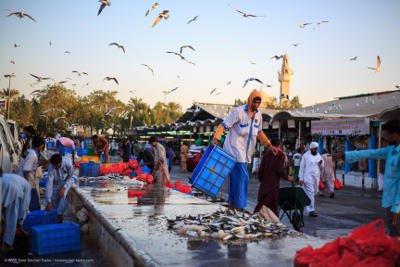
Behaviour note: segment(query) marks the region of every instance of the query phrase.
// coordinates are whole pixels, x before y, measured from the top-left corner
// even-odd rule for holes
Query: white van
[[[18,160],[19,156],[16,151],[14,147],[13,141],[10,130],[4,116],[0,114],[0,165],[2,168],[4,173],[15,173],[17,172],[18,164]]]
[[[17,154],[20,155],[21,152],[23,147],[22,143],[21,143],[19,134],[17,124],[15,121],[11,120],[7,120],[7,121],[11,134],[13,140],[14,148]]]

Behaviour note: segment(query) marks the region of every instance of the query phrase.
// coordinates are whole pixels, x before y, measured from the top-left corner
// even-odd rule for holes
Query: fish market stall
[[[102,252],[118,266],[130,266],[134,265],[155,266],[163,265],[184,266],[222,265],[259,266],[263,265],[292,266],[296,251],[308,245],[319,247],[324,244],[326,240],[304,235],[292,230],[281,224],[268,223],[259,218],[253,218],[249,213],[233,214],[229,213],[224,207],[162,186],[144,183],[134,179],[112,178],[106,176],[93,178],[81,177],[80,187],[74,187],[68,197],[73,203],[70,207],[72,212],[80,216],[84,213],[88,215],[81,222],[86,224],[84,228],[88,235],[95,240],[102,248]],[[212,225],[207,227],[203,224]]]

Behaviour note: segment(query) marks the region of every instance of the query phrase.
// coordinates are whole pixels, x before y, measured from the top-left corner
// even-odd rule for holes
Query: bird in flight
[[[315,24],[313,29],[315,30],[317,27],[323,23],[327,23],[330,21],[320,21]]]
[[[56,111],[60,111],[64,113],[65,113],[67,112],[63,109],[51,108],[47,110],[42,112],[42,114],[47,114],[45,113]]]
[[[192,22],[198,21],[197,20],[199,16],[195,16],[195,17],[191,19],[186,23],[189,24]]]
[[[50,39],[49,44],[49,46],[52,46],[52,41]]]
[[[249,63],[253,65],[256,65],[256,63],[250,60],[249,59]]]
[[[167,92],[167,94],[169,94],[177,90],[179,87],[176,87]]]
[[[13,60],[10,61],[11,64],[15,64],[15,61]]]
[[[227,85],[231,85],[231,81],[229,81],[225,84]]]
[[[272,59],[278,60],[284,57],[282,56],[284,55],[277,56],[279,55],[275,55],[270,58]]]
[[[71,54],[71,52],[67,50],[63,53],[67,54]]]
[[[54,86],[61,86],[62,84],[68,82],[66,81],[58,81],[60,82],[56,82],[55,81]]]
[[[148,68],[151,72],[154,77],[154,71],[149,65],[145,64],[140,64]]]
[[[180,47],[180,52],[182,55],[183,49],[188,48],[189,48],[194,51],[196,50],[190,45],[184,45]]]
[[[62,116],[55,118],[54,123],[55,123],[59,122],[57,121],[61,119],[66,119],[66,117]]]
[[[246,18],[249,17],[264,17],[266,16],[261,16],[257,15],[249,14],[234,8],[230,5],[227,5],[234,10],[239,13],[244,17]]]
[[[264,83],[260,80],[256,78],[248,78],[244,83],[242,87],[243,88],[245,88],[248,82],[251,81],[256,81],[261,84],[262,84]]]
[[[14,48],[18,48],[22,46],[20,45],[14,44]]]
[[[76,70],[73,70],[72,73],[75,73],[79,76],[83,75],[82,74],[87,76],[88,74],[89,73],[82,71],[84,72],[80,72]]]
[[[159,5],[159,3],[157,2],[153,4],[151,9],[148,9],[145,14],[145,16],[148,16],[150,13],[152,11],[158,7]]]
[[[44,89],[38,89],[33,91],[32,90],[31,95],[37,94],[39,95],[47,90]]]
[[[216,88],[212,89],[212,91],[210,93],[211,96],[215,91],[216,93],[217,88]]]
[[[98,11],[97,17],[98,16],[99,16],[102,11],[106,6],[110,6],[111,4],[111,2],[106,0],[100,0],[99,3],[100,1],[101,5]]]
[[[112,108],[104,114],[106,115],[104,116],[109,116],[113,111],[120,108],[121,107],[114,107]]]
[[[301,44],[299,43],[294,43],[292,45],[295,47],[297,47]]]
[[[368,69],[375,70],[375,72],[381,72],[381,60],[379,56],[377,56],[377,61],[376,66],[375,68],[371,67],[368,67]]]
[[[87,84],[82,85],[82,89],[83,88],[89,85],[89,82],[85,83]]]
[[[356,61],[358,58],[358,56],[355,56],[349,59],[351,61]]]
[[[113,42],[109,44],[109,46],[113,46],[113,45],[118,47],[118,48],[122,49],[122,50],[125,54],[125,51],[124,46],[119,44],[115,42]]]
[[[114,81],[118,86],[119,84],[116,78],[115,77],[111,77],[107,76],[102,80],[105,81],[103,80],[111,81],[109,80],[114,80]]]
[[[400,85],[398,85],[394,86],[398,89],[400,89]]]
[[[304,24],[300,24],[299,27],[303,29],[304,28],[306,27],[304,26],[311,25],[313,24],[311,23],[302,23]]]
[[[46,77],[42,77],[31,74],[30,75],[35,78],[36,78],[38,82],[42,82],[41,81],[50,79],[52,78]]]
[[[182,60],[186,60],[184,59],[186,58],[179,53],[172,51],[166,51],[166,53],[173,54],[179,56]]]
[[[159,15],[154,21],[152,25],[152,27],[156,26],[156,25],[163,17],[165,20],[169,18],[169,10],[165,10],[161,13],[159,13]]]
[[[271,87],[273,86],[269,84],[265,84],[265,86],[269,88],[270,87]]]
[[[191,61],[190,61],[185,58],[184,61],[188,63],[189,64],[195,65],[195,63]]]
[[[8,9],[5,9],[11,13],[6,17],[9,17],[13,15],[14,15],[20,18],[21,19],[25,16],[29,18],[35,22],[37,21],[34,18],[28,14],[24,12],[16,12],[16,11],[14,12]]]

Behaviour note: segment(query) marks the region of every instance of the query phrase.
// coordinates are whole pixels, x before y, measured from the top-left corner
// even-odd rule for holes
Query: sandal
[[[309,213],[309,216],[312,217],[316,217],[319,215],[315,212],[313,211]]]

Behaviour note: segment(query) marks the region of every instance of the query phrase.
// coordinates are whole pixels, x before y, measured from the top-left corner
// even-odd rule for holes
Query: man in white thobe
[[[29,207],[31,196],[31,187],[27,180],[18,175],[14,174],[7,173],[3,174],[1,168],[0,168],[2,203],[2,207],[4,212],[5,222],[5,226],[2,246],[1,247],[1,252],[6,252],[12,249],[13,244],[17,225],[20,232],[26,234],[22,227],[22,224]]]
[[[305,192],[311,201],[310,205],[306,207],[306,211],[311,217],[315,217],[318,215],[315,211],[314,206],[315,201],[314,197],[318,192],[318,187],[320,178],[320,174],[322,169],[324,165],[324,162],[321,156],[318,152],[318,143],[312,142],[310,145],[310,150],[305,153],[302,157],[300,165],[299,176],[299,183],[303,188]]]
[[[68,191],[72,186],[74,181],[73,178],[73,171],[74,171],[71,159],[67,157],[63,157],[59,154],[54,154],[50,159],[50,165],[48,171],[48,181],[46,187],[46,200],[47,204],[45,210],[49,211],[53,208],[57,210],[58,220],[59,224],[63,222],[63,215],[67,207],[67,202],[66,198]]]

